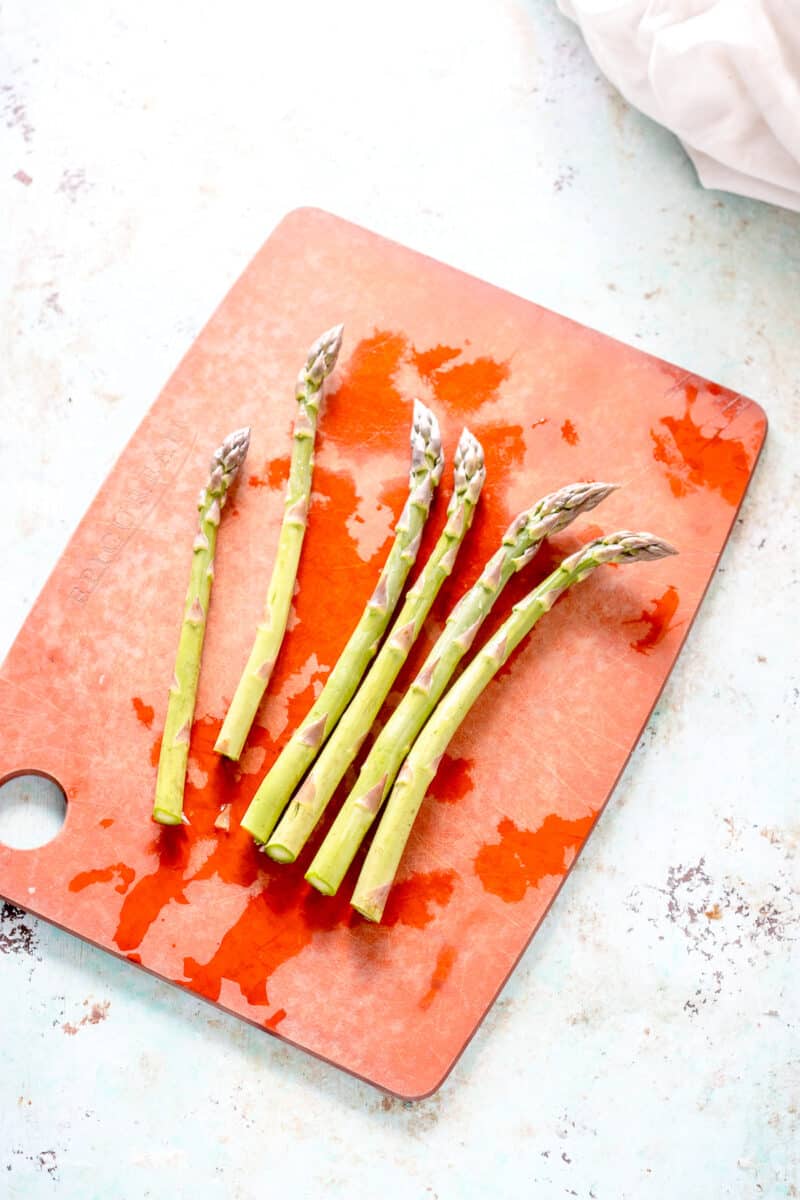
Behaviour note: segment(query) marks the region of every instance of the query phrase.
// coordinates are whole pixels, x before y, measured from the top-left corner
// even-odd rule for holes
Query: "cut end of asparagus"
[[[302,382],[307,382],[313,389],[317,390],[334,368],[342,344],[343,324],[339,324],[326,331],[317,338],[309,350],[306,363],[301,373],[298,385]]]
[[[216,741],[214,747],[214,751],[220,755],[228,758],[233,761],[238,761],[241,752],[241,748],[233,747],[229,738],[220,736]]]
[[[263,848],[265,837],[256,819],[249,819],[250,808],[245,813],[240,823],[240,828],[251,835],[259,849]]]
[[[354,901],[351,901],[352,908],[356,911],[365,919],[373,923],[380,923],[382,917],[382,913],[374,913],[366,904],[362,905]]]
[[[393,880],[387,883],[380,884],[365,894],[357,888],[351,900],[351,905],[362,917],[377,924],[381,921]]]
[[[154,807],[152,814],[152,819],[157,823],[168,826],[174,826],[183,824],[182,814],[169,811],[160,807]]]
[[[410,477],[413,485],[416,474],[427,473],[434,484],[438,484],[442,474],[444,463],[440,429],[437,419],[432,411],[418,399],[414,399],[411,432],[411,460]]]
[[[326,896],[332,896],[335,891],[328,882],[310,870],[305,875],[306,881],[312,885],[317,891]]]
[[[265,853],[276,862],[283,864],[294,862],[296,858],[296,854],[287,847],[278,843],[270,842],[264,848]]]

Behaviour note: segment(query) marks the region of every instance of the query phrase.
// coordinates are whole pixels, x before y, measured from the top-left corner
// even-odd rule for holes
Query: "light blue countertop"
[[[0,1194],[14,1200],[170,1197],[381,1197],[385,1200],[735,1198],[798,1196],[798,965],[792,961],[800,931],[798,717],[800,330],[800,216],[701,188],[675,139],[630,109],[599,76],[576,30],[545,0],[410,0],[392,11],[351,1],[270,6],[77,0],[69,6],[8,0],[2,12],[2,346],[0,365],[3,595],[0,650],[4,654],[87,504],[159,388],[225,291],[284,213],[303,203],[327,208],[757,399],[771,419],[766,449],[727,550],[674,674],[598,828],[510,983],[440,1093],[421,1103],[405,1105],[36,920],[4,908],[0,928]]]

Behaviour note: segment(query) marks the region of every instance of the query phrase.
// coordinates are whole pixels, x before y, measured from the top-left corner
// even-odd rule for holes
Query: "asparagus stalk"
[[[170,691],[158,767],[153,819],[161,824],[174,825],[183,822],[183,799],[190,738],[213,575],[214,557],[219,523],[228,492],[247,454],[250,434],[249,427],[232,432],[212,456],[208,481],[198,496],[199,528],[193,544],[192,564],[172,684]]]
[[[452,610],[445,627],[419,673],[374,744],[351,791],[304,877],[323,894],[334,895],[384,800],[407,753],[509,578],[529,562],[545,537],[561,531],[579,515],[598,505],[617,485],[602,483],[577,483],[550,494],[514,519],[495,554],[486,564],[479,579]]]
[[[371,921],[380,921],[400,861],[417,813],[447,747],[458,728],[487,685],[516,647],[565,590],[586,578],[603,563],[626,563],[652,560],[676,553],[672,546],[651,534],[622,531],[593,541],[568,558],[543,582],[514,607],[511,615],[470,664],[439,704],[417,739],[403,766],[387,803],[386,809],[361,871],[351,902],[360,913]]]
[[[387,638],[370,670],[266,845],[266,853],[279,862],[293,862],[299,854],[360,747],[421,630],[424,621],[442,585],[453,569],[457,555],[470,526],[486,475],[483,448],[468,430],[464,428],[454,458],[454,486],[447,512],[447,522],[417,581],[410,590]]]
[[[320,336],[311,347],[297,378],[296,391],[298,410],[294,425],[290,472],[284,504],[284,512],[277,549],[265,605],[250,654],[214,747],[216,752],[234,760],[239,758],[272,673],[285,634],[305,532],[312,483],[316,430],[324,381],[334,368],[341,345],[343,325],[337,325]]]
[[[433,412],[415,400],[411,433],[411,463],[408,499],[396,528],[396,536],[374,591],[316,702],[294,732],[260,785],[242,821],[242,826],[261,844],[266,843],[300,779],[316,757],[357,688],[393,613],[408,574],[416,558],[435,489],[441,477],[443,460],[439,427]]]

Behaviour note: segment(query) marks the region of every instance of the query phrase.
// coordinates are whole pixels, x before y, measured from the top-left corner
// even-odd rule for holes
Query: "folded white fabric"
[[[800,211],[800,0],[556,0],[562,12],[577,22],[598,65],[629,102],[679,136],[705,187],[732,191]]]

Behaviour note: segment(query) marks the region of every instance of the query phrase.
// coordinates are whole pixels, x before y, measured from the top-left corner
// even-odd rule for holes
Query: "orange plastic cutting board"
[[[54,841],[34,852],[0,848],[0,891],[13,902],[400,1096],[421,1097],[439,1086],[523,952],[600,813],[659,695],[715,568],[765,436],[766,419],[756,403],[317,210],[299,210],[283,221],[206,326],[134,436],[73,537],[0,671],[0,779],[21,771],[43,772],[62,784],[68,800],[66,823]],[[573,480],[609,479],[626,486],[542,552],[506,591],[488,628],[565,553],[601,530],[649,529],[678,545],[680,557],[642,566],[602,570],[563,598],[501,672],[455,738],[423,808],[382,925],[368,925],[349,909],[352,872],[337,899],[322,898],[301,877],[314,847],[293,867],[278,866],[256,852],[237,824],[262,775],[322,684],[374,584],[405,495],[411,398],[430,403],[441,420],[449,460],[465,421],[485,445],[489,476],[474,528],[389,704],[419,665],[450,607],[472,582],[513,515],[544,493]],[[345,343],[322,416],[311,512],[290,633],[240,767],[217,759],[211,749],[250,644],[276,546],[290,443],[294,378],[310,342],[323,328],[345,321]],[[197,495],[211,450],[228,430],[245,423],[253,426],[250,455],[236,493],[224,514],[186,790],[187,828],[160,829],[150,822],[158,748],[191,553]],[[419,561],[441,528],[451,476],[448,465]],[[233,802],[230,834],[213,828],[220,803]]]

